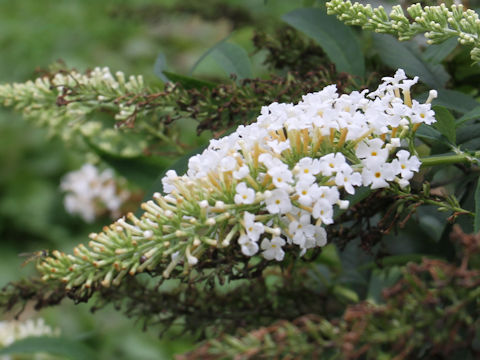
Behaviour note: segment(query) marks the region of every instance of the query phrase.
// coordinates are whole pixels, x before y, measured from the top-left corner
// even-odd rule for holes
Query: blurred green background
[[[266,1],[258,0],[236,1],[156,1],[138,0],[108,1],[86,0],[24,0],[20,1],[0,0],[0,83],[25,81],[36,78],[54,62],[61,60],[69,67],[82,71],[98,66],[109,66],[113,72],[120,70],[128,74],[142,74],[149,85],[161,86],[161,81],[154,75],[154,64],[158,54],[164,54],[170,71],[187,74],[205,51],[227,36],[252,54],[253,50],[251,39],[255,28],[267,28],[273,25],[281,15],[304,3],[300,1]],[[70,250],[74,245],[87,240],[87,234],[111,222],[108,217],[89,225],[65,212],[59,187],[62,176],[69,171],[78,169],[84,161],[84,154],[80,154],[58,139],[48,137],[46,129],[36,128],[13,112],[0,108],[0,285],[33,273],[33,264],[21,267],[23,259],[17,256],[21,252],[50,249]],[[80,339],[93,348],[100,359],[171,359],[173,354],[188,350],[194,344],[186,340],[159,340],[155,328],[143,333],[140,326],[111,309],[91,315],[88,305],[66,304],[37,314],[27,310],[21,318],[42,315],[50,325],[60,328],[64,336],[74,339]],[[195,70],[195,75],[210,78],[227,78],[208,57]],[[262,53],[253,55],[254,75],[262,75]],[[14,314],[4,314],[2,319],[10,319]]]

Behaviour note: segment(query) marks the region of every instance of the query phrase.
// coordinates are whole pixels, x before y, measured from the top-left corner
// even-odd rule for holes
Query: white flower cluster
[[[208,149],[190,159],[187,174],[180,177],[173,171],[169,171],[163,181],[166,200],[176,204],[190,198],[192,183],[198,188],[195,198],[205,214],[218,213],[222,208],[230,210],[235,207],[241,227],[239,231],[238,243],[243,254],[251,257],[261,249],[264,259],[281,261],[284,256],[283,247],[287,244],[299,245],[302,255],[307,249],[327,244],[325,226],[333,223],[334,206],[346,209],[350,204],[341,198],[343,192],[354,195],[356,187],[367,186],[372,189],[387,188],[393,181],[403,187],[407,186],[414,173],[419,170],[420,161],[405,148],[412,139],[411,135],[421,123],[430,124],[436,121],[430,103],[437,93],[431,90],[429,99],[423,105],[411,99],[410,88],[419,78],[407,79],[403,70],[398,70],[394,77],[383,78],[383,82],[375,92],[362,91],[339,95],[334,84],[318,92],[305,95],[297,105],[274,103],[263,108],[257,122],[247,126],[240,126],[233,134],[210,142]]]
[[[60,186],[61,190],[67,192],[64,201],[64,206],[69,213],[79,215],[85,222],[92,222],[98,217],[108,212],[112,218],[120,217],[120,208],[130,196],[130,192],[120,186],[119,181],[114,176],[112,169],[107,169],[100,172],[98,168],[91,164],[84,164],[81,169],[69,173],[63,178]]]
[[[41,318],[35,320],[29,319],[25,321],[0,321],[0,348],[6,347],[18,340],[29,337],[50,336],[60,336],[60,329],[53,329],[44,323],[46,322]],[[11,356],[0,356],[0,360],[10,360]],[[39,358],[45,359],[48,357],[38,357]],[[32,357],[33,358],[37,359],[37,357]]]

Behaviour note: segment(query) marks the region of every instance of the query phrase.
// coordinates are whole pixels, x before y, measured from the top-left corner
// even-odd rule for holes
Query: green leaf
[[[167,171],[171,170],[175,170],[179,176],[183,175],[188,169],[188,163],[190,158],[195,155],[203,152],[208,145],[199,147],[191,152],[181,157],[172,165],[167,168],[164,168],[163,171],[157,172],[153,182],[150,182],[148,189],[145,194],[144,198],[142,202],[145,202],[152,199],[155,192],[163,193],[163,188],[162,179],[166,176]],[[139,209],[136,215],[140,215],[144,211]]]
[[[408,76],[419,76],[420,81],[434,88],[442,88],[449,79],[449,75],[445,70],[442,65],[436,65],[425,62],[421,57],[421,54],[405,43],[400,42],[392,36],[383,34],[373,34],[374,46],[383,62],[387,65],[394,69],[402,68]]]
[[[480,180],[477,180],[477,186],[476,188],[474,197],[475,201],[475,207],[474,226],[474,232],[476,233],[480,231]]]
[[[86,360],[95,359],[96,355],[90,348],[79,342],[64,338],[41,336],[43,337],[30,337],[16,341],[11,345],[0,350],[0,355],[7,355],[39,353],[39,352],[69,357],[69,359],[78,360]]]
[[[402,272],[400,267],[395,266],[384,270],[376,269],[372,272],[370,279],[367,295],[367,299],[373,301],[378,304],[382,303],[383,301],[382,293],[383,289],[393,286],[397,282],[401,276]]]
[[[434,44],[428,46],[423,54],[423,59],[428,62],[434,64],[438,64],[442,62],[458,45],[458,41],[457,37],[452,37],[443,42],[439,44]]]
[[[465,126],[457,130],[457,143],[460,144],[464,144],[472,140],[478,139],[480,135],[480,124],[478,123],[474,123],[467,126]],[[477,150],[479,149],[474,149]]]
[[[165,55],[163,53],[159,53],[159,54],[156,59],[154,65],[154,74],[159,78],[165,83],[169,81],[168,77],[164,74],[164,72],[167,68],[167,64]]]
[[[470,111],[465,114],[456,121],[456,126],[458,127],[469,121],[474,120],[480,119],[480,105]]]
[[[200,90],[206,87],[210,89],[215,88],[216,84],[206,81],[183,75],[182,75],[167,71],[163,71],[163,74],[167,77],[169,81],[180,84],[186,89],[198,89]]]
[[[224,70],[227,75],[235,74],[238,79],[251,78],[252,76],[251,63],[247,53],[244,48],[232,43],[222,42],[217,44],[211,53],[211,55],[217,64]]]
[[[415,135],[419,138],[421,139],[428,140],[432,140],[436,142],[445,143],[446,143],[445,138],[443,138],[441,133],[433,127],[422,124],[418,129]]]
[[[478,100],[477,102],[474,97],[464,93],[458,91],[452,90],[442,89],[438,89],[438,98],[434,100],[434,105],[441,105],[451,110],[457,111],[463,114],[467,113],[473,110],[474,108],[479,106]]]
[[[365,68],[364,57],[362,53],[360,45],[355,34],[350,27],[345,25],[334,17],[326,14],[323,10],[316,8],[301,8],[288,13],[282,17],[285,22],[315,40],[322,48],[330,59],[336,66],[339,72],[346,72],[356,76],[363,77],[365,73]]]
[[[148,189],[161,172],[164,171],[170,160],[159,157],[154,157],[140,156],[129,158],[119,157],[104,151],[86,137],[84,137],[85,141],[96,154],[106,163],[121,175],[131,182],[136,184],[144,189]]]
[[[455,119],[453,116],[445,107],[436,105],[432,107],[435,112],[435,117],[437,121],[433,126],[443,135],[454,145],[456,141],[456,126]]]
[[[358,294],[356,292],[345,286],[339,285],[338,284],[334,286],[332,290],[333,294],[337,297],[342,301],[346,303],[357,303],[359,300]]]

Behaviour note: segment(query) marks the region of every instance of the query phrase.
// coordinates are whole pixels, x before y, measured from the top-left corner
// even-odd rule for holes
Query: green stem
[[[447,155],[434,156],[422,158],[420,160],[422,164],[422,167],[427,167],[431,166],[444,165],[459,163],[471,163],[478,162],[478,157],[480,157],[480,152],[476,152],[474,155],[464,153]]]

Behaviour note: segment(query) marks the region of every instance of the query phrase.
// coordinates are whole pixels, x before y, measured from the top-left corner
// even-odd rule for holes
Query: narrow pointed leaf
[[[326,14],[323,10],[315,8],[301,8],[288,13],[282,17],[284,21],[313,39],[320,45],[330,59],[336,66],[338,71],[346,72],[363,78],[365,71],[364,59],[359,42],[351,28],[345,25],[334,17]]]
[[[453,116],[445,107],[441,106],[434,106],[433,109],[435,112],[435,117],[437,121],[433,126],[453,144],[455,144],[456,140],[456,127],[455,120]]]
[[[434,44],[427,47],[422,57],[427,61],[433,64],[438,64],[444,60],[458,45],[458,39],[455,37],[451,37],[453,38],[448,39],[442,43],[438,44]]]
[[[431,64],[424,61],[421,57],[420,53],[416,52],[405,43],[400,42],[390,35],[380,34],[373,34],[374,46],[383,62],[387,65],[394,69],[402,68],[409,76],[419,76],[421,81],[433,88],[442,88],[449,79],[449,76],[441,64]]]
[[[224,70],[227,75],[235,74],[238,79],[251,78],[252,76],[251,63],[247,53],[243,48],[237,45],[232,43],[223,42],[218,44],[215,48],[211,53],[211,55],[217,64]]]
[[[46,353],[56,355],[64,356],[74,360],[88,360],[97,358],[91,349],[79,342],[64,338],[60,338],[44,336],[42,337],[31,337],[19,340],[8,346],[0,350],[0,355],[14,355],[19,354]]]

